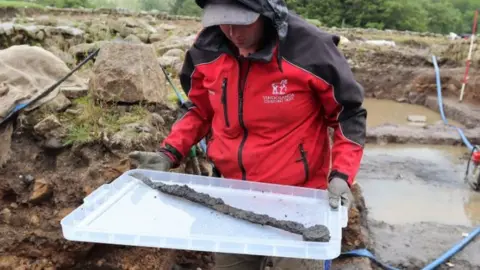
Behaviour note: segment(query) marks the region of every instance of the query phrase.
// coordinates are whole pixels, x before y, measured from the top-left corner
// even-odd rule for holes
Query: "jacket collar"
[[[204,28],[199,34],[193,46],[200,50],[202,50],[219,53],[226,53],[235,57],[239,57],[237,50],[233,44],[228,40],[218,26],[211,26],[213,27]],[[266,31],[265,37],[263,41],[263,45],[260,50],[243,58],[255,61],[266,62],[270,62],[276,52],[276,48],[278,44],[278,39],[275,34],[275,32],[270,31]]]

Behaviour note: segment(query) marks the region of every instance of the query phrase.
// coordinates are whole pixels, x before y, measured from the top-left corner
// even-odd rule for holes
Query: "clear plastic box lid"
[[[128,171],[112,182],[101,186],[84,199],[84,203],[60,221],[64,237],[69,240],[98,243],[215,252],[325,260],[339,257],[341,249],[342,228],[347,226],[348,212],[344,206],[337,210],[331,210],[328,204],[328,193],[322,190],[220,178],[137,169]],[[330,230],[330,242],[308,242],[303,240],[302,236],[271,227],[254,224],[225,215],[190,201],[162,193],[149,187],[141,181],[129,175],[132,172],[140,172],[149,177],[154,181],[160,181],[166,184],[185,184],[197,191],[223,199],[225,203],[235,207],[274,217],[278,219],[296,221],[303,224],[307,227],[319,224],[324,225]]]

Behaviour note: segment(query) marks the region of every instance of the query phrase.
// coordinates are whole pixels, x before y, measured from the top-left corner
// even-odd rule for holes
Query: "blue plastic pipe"
[[[473,150],[473,146],[468,140],[461,129],[452,125],[448,124],[448,121],[445,116],[443,108],[443,100],[442,95],[441,84],[439,68],[437,63],[436,58],[433,54],[432,58],[435,70],[436,77],[437,95],[437,100],[441,117],[445,125],[455,128],[458,132],[464,143],[471,152]]]
[[[453,256],[461,250],[471,241],[480,234],[480,227],[478,227],[465,238],[442,255],[437,259],[428,265],[421,269],[424,270],[428,270],[435,269],[451,257]],[[471,152],[473,150],[473,146],[468,140],[461,129],[452,125],[449,125],[443,111],[443,104],[441,88],[440,74],[437,62],[435,56],[432,56],[433,63],[435,68],[437,89],[438,103],[439,109],[443,120],[446,125],[456,128],[462,139],[464,143],[468,148]]]
[[[477,236],[480,234],[480,227],[478,227],[460,242],[453,247],[445,253],[440,257],[428,265],[423,268],[422,270],[430,270],[434,269],[443,263],[462,249],[471,241]]]

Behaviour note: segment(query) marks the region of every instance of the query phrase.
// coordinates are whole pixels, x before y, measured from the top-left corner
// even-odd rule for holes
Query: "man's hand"
[[[165,153],[159,152],[151,152],[136,151],[129,153],[129,158],[135,161],[138,165],[138,169],[148,169],[162,171],[169,171],[172,166],[172,161]]]
[[[341,203],[349,209],[353,200],[353,195],[346,181],[340,178],[333,178],[330,182],[328,187],[329,197],[329,203],[332,209],[338,209],[339,200],[341,199]]]

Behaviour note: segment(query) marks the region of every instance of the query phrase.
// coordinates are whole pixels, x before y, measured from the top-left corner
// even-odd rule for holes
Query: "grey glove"
[[[332,209],[338,209],[340,198],[341,200],[342,205],[343,205],[347,207],[347,209],[350,208],[351,204],[353,200],[353,195],[346,181],[340,178],[336,178],[334,177],[330,182],[328,186],[329,198],[329,203]]]
[[[162,171],[167,171],[171,169],[173,164],[172,160],[163,152],[153,152],[135,151],[130,153],[129,154],[129,158],[137,163],[139,169],[148,169]]]

